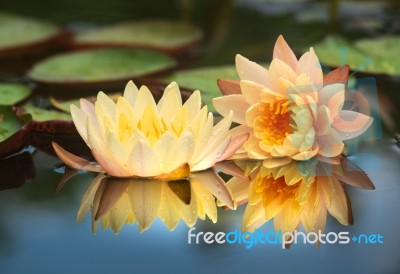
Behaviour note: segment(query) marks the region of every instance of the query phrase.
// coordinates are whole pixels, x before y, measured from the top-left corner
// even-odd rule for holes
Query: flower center
[[[286,99],[279,99],[268,103],[264,102],[260,102],[259,107],[260,116],[255,119],[254,126],[254,130],[256,137],[262,140],[262,142],[270,146],[275,145],[282,145],[285,138],[290,132],[291,128],[290,121],[290,113],[288,107],[288,103]]]

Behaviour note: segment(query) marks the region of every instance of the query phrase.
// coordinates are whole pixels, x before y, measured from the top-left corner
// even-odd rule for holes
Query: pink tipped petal
[[[97,149],[92,149],[92,153],[94,157],[98,163],[104,170],[108,175],[115,177],[129,177],[130,175],[128,172],[123,169],[117,164],[115,163],[104,155],[96,150]]]
[[[359,167],[348,159],[344,157],[341,160],[341,167],[340,172],[335,172],[335,176],[342,182],[353,186],[365,189],[373,190],[375,187],[373,183],[366,173]]]
[[[237,54],[235,59],[237,72],[241,80],[248,80],[270,87],[270,82],[268,72],[268,70],[256,63],[251,61],[248,59],[244,57],[239,54]]]
[[[313,48],[310,48],[310,51],[302,55],[297,64],[296,72],[299,74],[304,73],[308,74],[312,82],[316,85],[322,87],[323,83],[323,75],[320,63],[317,57]]]
[[[219,88],[222,94],[224,95],[241,94],[240,81],[236,80],[222,79],[218,79],[217,82]]]
[[[283,61],[287,64],[294,70],[296,69],[297,63],[297,59],[295,55],[285,40],[282,35],[280,35],[277,40],[275,44],[273,54],[273,58],[277,58]]]
[[[230,142],[221,156],[218,160],[218,162],[225,160],[229,158],[234,155],[236,151],[240,149],[245,142],[246,142],[249,137],[249,135],[250,134],[246,133],[245,134],[233,136],[231,137]]]
[[[218,162],[213,166],[218,169],[219,169],[224,173],[232,176],[237,177],[243,180],[250,182],[250,180],[249,175],[248,177],[243,169],[242,169],[237,165],[236,165],[234,161],[221,161],[223,162]]]
[[[339,133],[343,141],[344,140],[348,140],[357,137],[366,131],[370,127],[373,122],[373,118],[363,114],[357,112],[346,110],[342,110],[339,114],[334,120],[332,125]]]
[[[331,128],[332,121],[333,121],[330,116],[330,112],[327,106],[323,105],[318,108],[317,117],[315,124],[317,135],[324,135],[328,133],[328,132]]]
[[[89,162],[88,160],[79,157],[65,150],[60,146],[56,143],[54,142],[52,143],[54,150],[59,158],[67,165],[73,168],[80,170],[85,170],[95,172],[104,172],[103,168],[97,164]]]
[[[348,65],[344,65],[328,73],[324,78],[324,85],[328,85],[334,83],[342,83],[346,85],[347,85],[348,76],[349,72],[349,67]]]
[[[245,124],[245,115],[247,110],[250,106],[244,99],[243,95],[239,94],[234,94],[236,95],[232,95],[215,98],[213,100],[213,104],[215,108],[221,115],[225,117],[228,116],[231,111],[233,111],[233,122],[235,122],[241,124]]]

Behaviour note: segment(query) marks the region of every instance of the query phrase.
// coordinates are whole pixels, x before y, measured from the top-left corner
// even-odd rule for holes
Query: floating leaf
[[[50,23],[39,20],[4,13],[0,13],[0,53],[3,55],[11,53],[11,52],[29,50],[29,47],[37,46],[42,43],[52,42],[50,41],[61,32],[58,27]]]
[[[352,70],[359,70],[364,68],[366,69],[371,66],[371,58],[362,53],[354,47],[348,41],[341,37],[337,36],[327,36],[324,40],[317,44],[314,48],[318,57],[323,64],[334,67],[338,67],[345,64],[349,64]]]
[[[187,23],[178,21],[154,20],[147,20],[138,22],[126,22],[80,33],[75,37],[74,42],[76,46],[87,47],[123,46],[128,47],[140,47],[160,50],[172,54],[181,52],[195,43],[199,41],[202,37],[202,32],[197,28]]]
[[[28,104],[22,107],[21,112],[25,113],[29,113],[32,117],[33,123],[33,130],[34,132],[54,134],[78,134],[72,120],[71,114],[53,110],[44,109]]]
[[[101,49],[94,50],[61,54],[47,59],[35,65],[29,73],[30,78],[36,81],[51,84],[81,84],[117,81],[124,81],[130,79],[160,72],[171,68],[175,65],[175,61],[169,57],[161,53],[149,50],[141,49]]]
[[[13,83],[0,83],[0,103],[3,105],[14,105],[28,97],[31,93],[31,91],[29,87],[21,84]]]
[[[398,51],[397,46],[400,41],[400,38],[396,37],[390,37],[378,39],[365,39],[357,41],[354,45],[347,41],[343,38],[338,36],[327,36],[325,39],[315,46],[315,50],[321,62],[332,67],[337,67],[347,63],[353,71],[358,71],[375,74],[400,75],[400,63],[392,61],[397,59]]]
[[[23,115],[19,116],[13,111],[11,106],[0,106],[0,157],[4,157],[16,152],[23,148],[27,144],[29,140],[32,127],[30,120],[30,115]]]
[[[177,72],[163,79],[167,82],[176,81],[182,87],[193,90],[200,90],[202,95],[202,100],[208,107],[210,111],[215,111],[212,103],[212,99],[219,96],[222,96],[221,92],[218,87],[217,80],[222,78],[224,79],[239,80],[236,70],[235,66],[222,66],[218,67],[212,67],[200,68],[182,71]]]

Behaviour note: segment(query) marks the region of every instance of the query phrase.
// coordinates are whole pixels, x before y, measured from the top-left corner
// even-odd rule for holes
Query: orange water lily
[[[369,116],[349,110],[343,110],[348,72],[347,66],[337,69],[324,77],[318,58],[312,48],[298,59],[281,35],[275,45],[272,61],[267,69],[252,61],[240,55],[236,55],[236,68],[241,80],[239,84],[232,81],[220,80],[220,87],[225,96],[214,98],[213,103],[217,111],[226,118],[233,110],[233,121],[240,124],[237,131],[247,132],[251,135],[245,144],[241,155],[256,159],[265,159],[273,157],[281,157],[297,160],[306,160],[318,155],[326,157],[334,157],[342,153],[344,146],[343,141],[356,137],[366,131],[374,120]]]
[[[143,85],[139,90],[131,80],[126,86],[123,96],[119,97],[116,103],[101,91],[98,95],[97,101],[93,104],[87,100],[80,99],[80,108],[71,104],[71,112],[74,123],[79,133],[90,149],[97,163],[92,163],[69,153],[56,144],[52,144],[58,156],[68,165],[74,168],[106,173],[111,176],[120,177],[174,178],[179,177],[186,177],[189,173],[204,170],[230,157],[240,148],[247,138],[247,134],[235,135],[230,129],[233,114],[229,114],[215,126],[212,113],[208,112],[207,106],[201,107],[201,96],[199,91],[195,91],[186,102],[182,103],[181,95],[178,85],[174,82],[167,86],[160,101],[156,104],[152,94],[147,87]]]

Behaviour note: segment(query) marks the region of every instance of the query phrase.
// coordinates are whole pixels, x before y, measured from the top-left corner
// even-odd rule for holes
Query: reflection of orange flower
[[[353,176],[340,165],[330,165],[312,160],[303,162],[292,162],[286,165],[274,167],[273,163],[269,162],[270,167],[261,166],[253,171],[252,180],[250,184],[238,178],[232,178],[228,183],[234,194],[237,203],[248,202],[243,218],[243,230],[252,232],[273,218],[275,229],[285,232],[292,232],[302,224],[307,233],[325,229],[327,211],[342,224],[347,225],[352,223],[352,216],[350,202],[346,191],[339,179],[345,181],[344,173],[352,184]],[[355,173],[363,183],[363,187],[371,189],[373,185],[366,176],[357,171]],[[248,189],[247,195],[243,195],[244,189]]]
[[[163,181],[140,179],[126,179],[110,177],[100,173],[88,188],[82,199],[78,214],[78,221],[81,221],[88,212],[92,211],[92,228],[95,233],[99,221],[103,228],[112,228],[117,234],[125,224],[132,224],[137,222],[140,231],[147,230],[158,216],[171,231],[175,228],[181,219],[190,227],[194,225],[199,217],[204,220],[207,216],[215,223],[217,219],[217,210],[215,197],[230,208],[234,207],[232,197],[223,180],[212,170],[197,172],[190,175],[190,180]]]
[[[250,136],[244,146],[249,157],[257,159],[264,159],[272,157],[287,157],[297,160],[307,160],[318,154],[327,157],[333,157],[339,155],[343,149],[343,140],[356,137],[364,132],[372,124],[372,118],[359,113],[342,109],[345,96],[345,82],[347,82],[348,67],[337,70],[324,79],[321,67],[317,56],[312,48],[298,60],[282,36],[279,36],[275,45],[273,59],[268,70],[240,55],[236,55],[236,68],[241,79],[239,90],[232,81],[221,83],[223,93],[235,93],[213,99],[214,106],[221,115],[226,116],[233,110],[233,121],[242,125],[236,130],[250,133]]]

